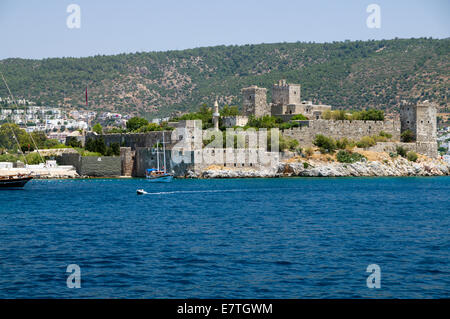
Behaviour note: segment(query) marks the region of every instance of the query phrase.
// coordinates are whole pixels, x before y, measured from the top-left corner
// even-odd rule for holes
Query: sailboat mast
[[[157,157],[157,168],[158,172],[160,170],[159,165],[159,139],[157,142],[157,147],[156,151],[157,155],[156,153]]]
[[[164,173],[166,173],[166,158],[165,145],[164,134],[164,130],[163,133],[163,155],[164,161],[163,166],[164,164],[163,168],[164,166]]]
[[[23,151],[18,139],[18,138],[14,130],[14,127],[11,127],[11,130],[14,138],[18,146],[18,149],[22,154],[24,161],[25,164],[28,164],[24,151]],[[6,87],[12,99],[13,103],[15,103],[16,107],[18,106],[17,103],[18,102],[15,102],[14,96],[13,96],[5,79],[2,72],[0,71],[1,76]],[[8,124],[11,124],[8,118],[6,117]],[[32,137],[31,134],[30,136]],[[40,153],[39,154],[40,156]]]

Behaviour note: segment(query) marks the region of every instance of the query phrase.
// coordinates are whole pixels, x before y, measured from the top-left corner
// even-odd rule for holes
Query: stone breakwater
[[[7,176],[19,174],[26,175],[30,174],[36,179],[63,179],[78,178],[80,177],[74,169],[54,168],[36,168],[32,169],[18,168],[14,168],[10,169],[0,169],[0,176]]]
[[[315,177],[352,177],[399,176],[446,176],[450,175],[450,164],[439,160],[431,160],[420,162],[413,162],[401,157],[387,161],[364,161],[352,163],[327,162],[315,160],[309,160],[293,162],[286,162],[278,164],[278,166],[266,169],[257,170],[253,169],[238,169],[219,167],[214,167],[208,168],[198,174],[196,174],[190,171],[187,177],[198,178],[252,178],[259,177],[263,178],[274,177],[288,177],[292,176]]]

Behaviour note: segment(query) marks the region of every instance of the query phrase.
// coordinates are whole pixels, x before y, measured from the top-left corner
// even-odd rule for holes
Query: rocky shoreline
[[[305,177],[365,177],[388,176],[446,176],[450,175],[450,164],[440,160],[430,159],[419,162],[413,162],[401,157],[399,157],[391,160],[379,161],[364,161],[353,163],[328,162],[316,160],[309,160],[289,161],[283,162],[272,168],[256,170],[254,169],[238,169],[219,167],[208,168],[197,175],[191,171],[187,177],[196,178],[257,178],[286,177],[300,176]]]

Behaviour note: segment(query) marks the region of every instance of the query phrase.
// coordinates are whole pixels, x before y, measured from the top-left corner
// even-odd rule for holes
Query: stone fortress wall
[[[272,101],[269,113],[265,99],[266,89],[255,86],[243,89],[243,96],[245,115],[259,117],[265,115],[270,115],[278,117],[285,121],[290,120],[295,114],[302,114],[308,117],[310,121],[301,121],[302,126],[283,131],[284,135],[298,140],[301,146],[306,147],[311,146],[316,135],[320,134],[338,139],[345,137],[354,140],[360,140],[363,136],[378,135],[381,131],[391,134],[394,141],[400,141],[401,134],[409,129],[413,134],[413,145],[408,145],[410,149],[434,158],[438,157],[436,136],[437,124],[436,117],[437,105],[426,101],[415,105],[403,103],[400,109],[400,121],[328,121],[321,120],[322,113],[327,110],[331,110],[331,106],[325,105],[316,105],[309,101],[301,101],[301,86],[297,84],[288,84],[284,79],[273,85]],[[247,98],[247,92],[258,92],[258,101],[265,101],[258,103],[254,100]],[[232,120],[227,120],[226,124],[234,124]]]
[[[332,107],[301,102],[300,85],[288,84],[283,80],[273,86],[274,92],[272,102],[269,106],[266,100],[267,89],[254,86],[242,89],[244,116],[222,118],[226,127],[246,125],[249,116],[259,117],[282,112],[279,116],[288,120],[296,113],[310,116],[310,120],[298,122],[300,126],[282,131],[282,135],[298,140],[301,147],[311,147],[316,136],[320,134],[337,139],[345,138],[357,141],[365,136],[378,135],[382,132],[391,134],[393,142],[379,143],[371,149],[379,151],[394,152],[397,145],[402,146],[433,158],[438,157],[436,135],[436,105],[427,101],[415,105],[405,104],[400,107],[400,120],[370,121],[345,121],[324,120],[320,119],[321,112]],[[174,124],[175,130],[165,132],[167,170],[175,172],[175,176],[184,176],[190,171],[199,171],[210,166],[211,162],[199,161],[200,156],[214,156],[218,153],[234,157],[233,163],[216,164],[228,167],[248,167],[260,169],[269,165],[254,159],[250,150],[243,154],[240,150],[228,149],[197,149],[196,145],[202,145],[202,134],[194,135],[195,131],[201,131],[201,121],[181,121]],[[144,177],[146,168],[157,167],[156,151],[153,147],[158,141],[163,141],[163,131],[127,134],[109,134],[103,135],[106,144],[118,143],[121,147],[119,167],[121,175]],[[111,165],[102,159],[96,162],[92,159],[74,159],[63,164],[76,166],[81,176],[88,170],[81,167],[95,167],[110,173],[117,173],[116,160],[111,160]],[[400,143],[401,134],[410,129],[414,136],[414,141],[410,143]],[[277,161],[280,154],[258,150],[263,157]],[[181,162],[174,161],[171,157],[180,152],[189,160]],[[97,134],[91,133],[86,138],[100,138]],[[100,168],[102,160],[106,168]],[[216,114],[216,121],[220,114]]]
[[[122,147],[130,147],[134,149],[138,147],[146,147],[155,145],[158,141],[162,141],[163,137],[163,131],[152,131],[154,132],[140,133],[119,133],[107,134],[103,135],[104,140],[106,145],[110,145],[114,143],[118,143]],[[165,141],[172,144],[171,136],[171,132],[165,132],[164,135]],[[99,138],[100,136],[94,133],[90,133],[86,135],[86,140],[90,138],[95,139]]]
[[[117,156],[86,156],[84,157],[77,153],[65,153],[56,159],[59,165],[70,165],[74,166],[77,172],[80,176],[107,177],[115,176],[115,177],[123,175],[121,167],[121,158]]]
[[[316,135],[320,134],[337,139],[345,137],[352,140],[360,140],[363,136],[378,135],[381,131],[391,134],[393,139],[399,141],[400,139],[400,122],[388,120],[384,121],[351,121],[314,120],[310,121],[301,121],[301,126],[281,131],[283,135],[298,140],[301,147],[308,147],[313,145],[313,141]]]

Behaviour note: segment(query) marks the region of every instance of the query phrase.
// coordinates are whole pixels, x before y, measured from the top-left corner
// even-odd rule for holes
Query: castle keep
[[[437,106],[429,101],[425,101],[416,105],[410,104],[403,104],[400,109],[401,129],[401,134],[407,130],[410,130],[413,134],[416,142],[436,142],[436,138],[437,124],[436,120]]]
[[[301,103],[300,96],[301,98],[301,88],[300,84],[287,84],[285,80],[280,80],[278,84],[273,84],[272,99],[272,105],[276,106],[283,105],[297,105]]]
[[[438,152],[437,151],[438,147],[437,142],[437,105],[426,100],[426,101],[414,105],[405,103],[401,106],[400,111],[401,133],[403,133],[408,130],[411,131],[414,137],[414,141],[416,146],[416,151],[419,153],[425,154],[431,157],[437,157]]]
[[[267,89],[263,88],[260,88],[256,86],[252,86],[247,88],[242,89],[243,107],[243,114],[246,116],[250,116],[261,117],[265,115],[270,114],[270,109],[267,103]]]
[[[301,84],[290,84],[285,81],[287,80],[281,80],[272,87],[272,100],[270,104],[267,103],[267,89],[254,86],[242,89],[242,95],[244,115],[259,117],[266,115],[271,115],[281,118],[285,121],[289,120],[295,115],[302,114],[311,119],[320,119],[322,114],[326,110],[331,110],[331,106],[327,105],[318,105],[314,104],[310,101],[301,101]]]

